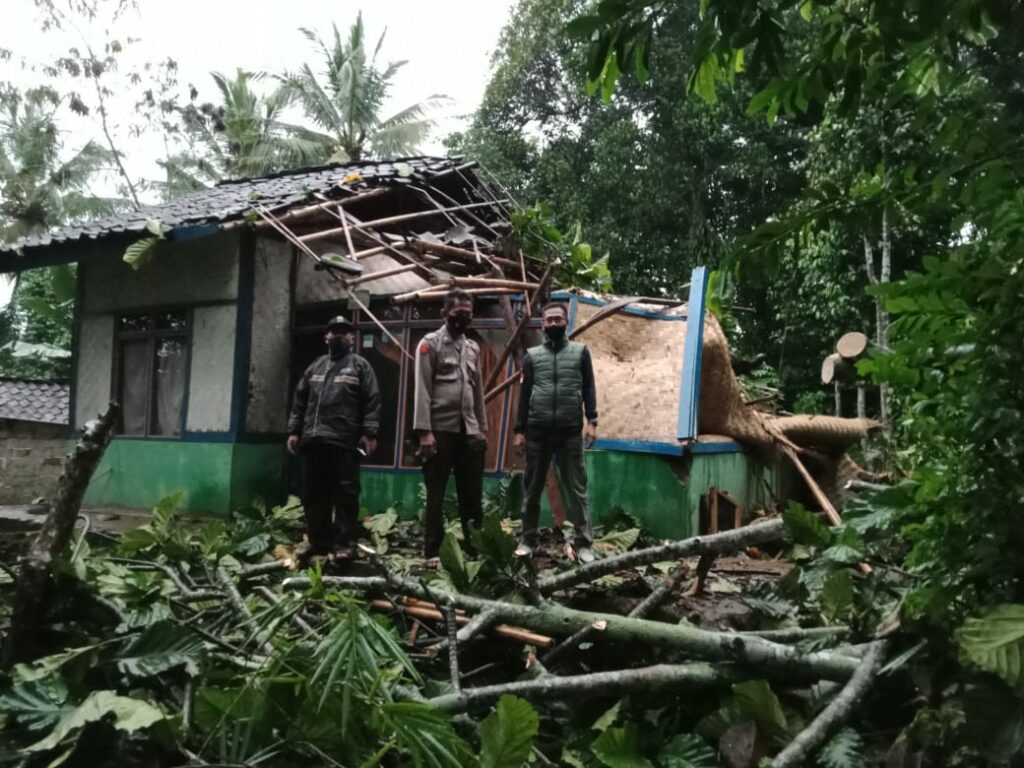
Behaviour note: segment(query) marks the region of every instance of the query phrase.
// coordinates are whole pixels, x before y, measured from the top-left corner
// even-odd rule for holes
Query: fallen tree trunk
[[[617,571],[657,562],[707,554],[721,554],[735,552],[750,546],[781,540],[784,536],[784,525],[780,518],[716,534],[695,537],[643,549],[630,551],[620,555],[599,560],[581,567],[539,580],[538,587],[543,595],[597,579]]]
[[[886,642],[880,641],[872,644],[867,655],[847,684],[831,703],[784,749],[772,761],[773,768],[796,768],[803,765],[822,747],[826,744],[852,715],[856,707],[869,691],[875,680],[885,658]]]
[[[460,594],[452,594],[432,590],[433,597],[419,584],[397,577],[384,578],[322,577],[322,584],[339,588],[382,593],[391,592],[428,600],[450,600],[453,606],[474,613],[492,611],[497,620],[547,636],[565,637],[601,621],[605,626],[600,638],[607,641],[675,649],[701,659],[741,663],[767,671],[810,679],[846,680],[856,669],[856,660],[826,652],[805,653],[753,636],[713,632],[686,626],[600,613],[575,610],[553,603],[536,606],[520,605]],[[308,578],[288,578],[282,583],[285,589],[302,589],[311,586]]]
[[[641,668],[573,676],[544,675],[535,679],[469,689],[429,699],[428,703],[446,712],[462,712],[474,706],[491,704],[505,694],[511,694],[532,700],[617,694],[633,691],[646,691],[686,685],[687,689],[719,686],[743,680],[745,676],[739,668],[723,665],[716,666],[704,663],[677,665],[657,665]]]
[[[97,419],[88,422],[72,453],[66,458],[51,509],[27,554],[22,560],[16,583],[10,630],[5,640],[3,651],[2,666],[6,670],[13,664],[31,657],[37,643],[39,631],[52,599],[52,570],[54,562],[66,552],[79,512],[85,491],[108,444],[119,413],[118,404],[110,403],[105,413]]]

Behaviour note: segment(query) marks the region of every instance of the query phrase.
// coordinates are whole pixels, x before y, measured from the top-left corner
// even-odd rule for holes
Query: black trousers
[[[461,433],[445,432],[434,432],[437,443],[437,453],[423,464],[423,468],[426,496],[424,556],[430,558],[437,556],[444,536],[444,503],[448,479],[454,472],[459,512],[466,543],[470,542],[472,528],[481,525],[482,515],[483,472],[485,462],[486,444],[484,440]]]
[[[333,547],[348,547],[353,545],[358,535],[359,498],[360,494],[359,455],[355,450],[336,445],[315,441],[303,447],[304,475],[304,513],[311,546],[315,551],[326,552]]]

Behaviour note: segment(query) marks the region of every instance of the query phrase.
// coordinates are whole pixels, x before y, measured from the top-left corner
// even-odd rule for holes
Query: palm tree
[[[265,78],[265,74],[238,70],[233,79],[217,72],[211,74],[221,96],[221,104],[188,105],[179,111],[188,148],[171,156],[161,163],[168,175],[163,185],[165,197],[172,197],[207,187],[223,179],[259,176],[321,161],[328,152],[327,145],[319,135],[307,129],[283,122],[281,118],[292,97],[282,87],[265,97],[254,91],[253,84]]]
[[[93,141],[88,142],[68,159],[62,159],[63,146],[54,115],[63,101],[54,90],[45,87],[33,88],[22,93],[11,86],[0,88],[0,240],[12,241],[68,221],[111,213],[123,201],[93,195],[88,189],[96,174],[108,168],[112,159],[109,151]]]
[[[284,84],[301,104],[307,116],[324,132],[321,136],[332,148],[331,161],[360,160],[367,156],[390,156],[414,153],[433,127],[435,122],[427,117],[429,111],[448,101],[448,97],[436,94],[387,118],[380,115],[394,76],[407,62],[392,62],[381,70],[375,63],[385,37],[382,33],[372,54],[368,56],[361,13],[350,29],[347,40],[343,40],[337,26],[333,24],[333,40],[330,46],[311,30],[302,27],[303,34],[318,47],[323,57],[324,67],[321,81],[307,63],[300,71],[284,76]]]
[[[113,159],[109,151],[91,140],[69,158],[63,159],[62,137],[54,118],[63,101],[51,88],[40,87],[21,92],[11,86],[0,88],[0,241],[13,241],[74,219],[88,218],[111,213],[126,201],[93,195],[88,188],[97,173],[108,169]],[[75,275],[73,265],[64,264],[42,270],[30,270],[11,277],[0,275],[4,282],[14,283],[12,299],[0,319],[0,372],[13,375],[51,376],[67,374]]]

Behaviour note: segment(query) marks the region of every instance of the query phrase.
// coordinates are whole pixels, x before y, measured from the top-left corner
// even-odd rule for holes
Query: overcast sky
[[[133,36],[140,39],[123,58],[126,66],[173,57],[179,63],[181,84],[194,84],[200,91],[200,100],[216,100],[210,71],[233,72],[235,68],[276,73],[309,62],[319,71],[314,50],[298,28],[309,27],[328,37],[332,21],[345,31],[361,10],[368,35],[374,42],[386,27],[388,31],[378,61],[409,60],[396,77],[386,115],[437,92],[449,95],[453,102],[438,115],[438,129],[422,151],[441,154],[443,136],[466,125],[464,120],[478,105],[488,78],[490,57],[513,0],[244,0],[138,0],[138,11],[130,11],[111,28],[115,37]],[[102,44],[104,29],[96,25],[43,33],[34,0],[0,0],[0,47],[14,51],[14,60],[0,64],[0,78],[27,86],[38,83],[37,78],[20,70],[19,56],[38,62],[56,57],[86,38],[94,45]],[[156,159],[164,155],[162,138],[150,135],[128,141],[127,153],[130,175],[157,178]],[[101,139],[95,117],[72,121],[63,137],[68,148],[79,147],[91,138]],[[118,126],[129,122],[135,95],[124,94],[109,105]],[[7,292],[0,280],[0,307],[7,303]]]

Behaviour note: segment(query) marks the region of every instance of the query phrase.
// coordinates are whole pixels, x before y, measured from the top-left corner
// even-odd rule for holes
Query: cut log
[[[868,344],[868,338],[864,333],[858,332],[849,332],[840,337],[836,344],[836,352],[843,358],[850,360],[854,359],[862,355],[867,348]]]

